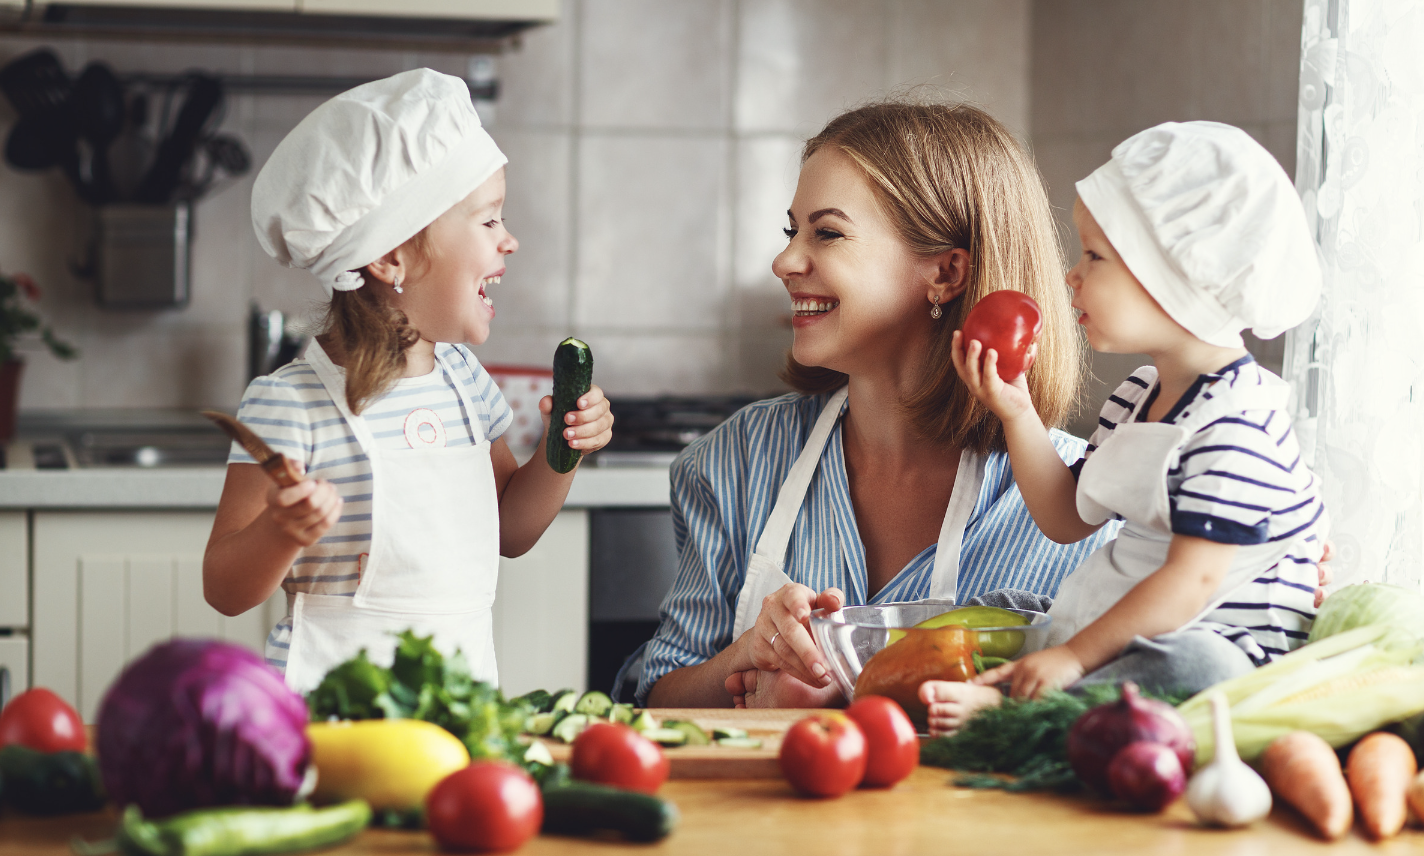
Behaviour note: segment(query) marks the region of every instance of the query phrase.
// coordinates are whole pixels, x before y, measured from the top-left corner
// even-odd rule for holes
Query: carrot
[[[1351,751],[1346,764],[1347,780],[1366,832],[1374,841],[1395,836],[1403,826],[1407,815],[1406,792],[1419,769],[1412,750],[1406,740],[1390,732],[1374,732],[1361,739]]]
[[[1279,737],[1268,746],[1260,758],[1263,775],[1273,792],[1294,807],[1312,823],[1327,840],[1337,839],[1348,831],[1353,821],[1351,796],[1335,752],[1323,739],[1311,732],[1297,731]]]
[[[1406,798],[1409,809],[1413,812],[1415,823],[1424,824],[1424,772],[1416,776],[1406,792]]]

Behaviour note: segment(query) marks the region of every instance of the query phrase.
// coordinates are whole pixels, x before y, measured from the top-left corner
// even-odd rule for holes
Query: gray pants
[[[1238,646],[1213,631],[1196,628],[1167,633],[1148,639],[1138,635],[1114,660],[1086,675],[1067,689],[1132,681],[1144,689],[1156,692],[1195,694],[1219,682],[1245,674],[1256,667]],[[1053,599],[1026,591],[1007,589],[990,592],[969,600],[965,604],[1046,611],[1051,605]]]

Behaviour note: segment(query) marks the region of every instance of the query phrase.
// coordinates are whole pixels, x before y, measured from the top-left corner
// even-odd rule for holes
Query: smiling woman
[[[998,289],[1014,289],[1030,295],[1043,309],[1044,328],[1026,381],[1047,425],[1059,424],[1073,404],[1081,367],[1053,221],[1037,170],[1012,134],[975,107],[891,102],[860,108],[839,116],[805,146],[799,183],[788,213],[787,246],[772,263],[792,302],[795,338],[784,377],[799,393],[751,405],[687,449],[672,468],[674,519],[680,554],[678,578],[662,607],[662,624],[646,655],[639,698],[657,706],[807,706],[834,703],[839,697],[805,626],[813,608],[934,598],[964,599],[1010,587],[1046,597],[1111,531],[1066,547],[1047,540],[1032,522],[1007,462],[1001,426],[959,381],[950,358],[953,334],[975,302]],[[1054,430],[1053,444],[1067,462],[1082,455],[1083,441]]]

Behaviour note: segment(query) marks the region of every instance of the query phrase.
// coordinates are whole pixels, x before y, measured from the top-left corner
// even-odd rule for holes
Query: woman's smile
[[[801,294],[791,294],[792,300],[793,315],[792,322],[793,328],[802,328],[810,325],[830,314],[838,308],[841,302],[837,299],[821,296]]]

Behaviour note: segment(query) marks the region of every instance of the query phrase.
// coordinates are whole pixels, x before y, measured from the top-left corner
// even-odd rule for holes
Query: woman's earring
[[[935,295],[933,298],[933,305],[930,311],[930,317],[935,320],[941,319],[943,313],[941,308],[939,307],[938,302],[939,296]]]
[[[401,280],[398,274],[394,276],[393,286],[395,293],[403,293],[403,289],[401,285]]]

